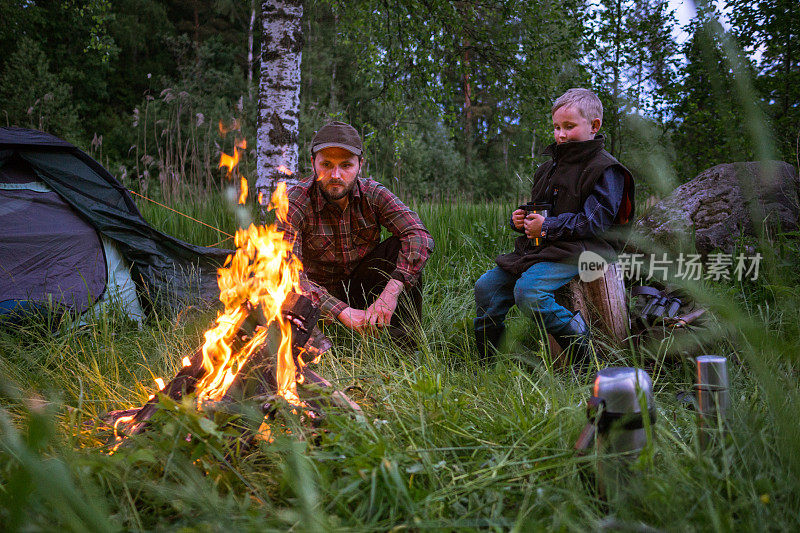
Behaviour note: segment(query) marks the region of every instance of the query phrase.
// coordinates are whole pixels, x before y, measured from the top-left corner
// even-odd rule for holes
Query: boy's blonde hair
[[[599,98],[590,90],[582,88],[570,88],[554,102],[551,112],[552,116],[560,107],[573,107],[578,110],[581,115],[590,122],[596,118],[602,121],[603,115],[603,107]]]

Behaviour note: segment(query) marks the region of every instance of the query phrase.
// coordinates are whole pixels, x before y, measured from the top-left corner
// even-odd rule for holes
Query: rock
[[[674,248],[676,242],[690,243],[694,231],[694,245],[698,253],[705,255],[718,248],[725,253],[732,253],[737,240],[742,235],[756,236],[750,206],[755,209],[754,214],[758,220],[766,220],[769,225],[787,231],[797,230],[800,213],[800,182],[795,168],[787,163],[779,161],[762,162],[743,162],[717,165],[705,171],[690,181],[678,187],[670,195],[651,207],[634,225],[639,238],[650,239],[663,246]],[[750,199],[758,199],[754,204]]]

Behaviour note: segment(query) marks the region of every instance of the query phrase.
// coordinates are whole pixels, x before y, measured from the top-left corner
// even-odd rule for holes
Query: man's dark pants
[[[396,266],[397,258],[401,248],[401,241],[393,236],[382,242],[361,260],[349,277],[338,283],[325,284],[325,287],[330,294],[343,301],[353,308],[364,310],[375,301],[385,287]],[[418,346],[413,334],[415,325],[421,323],[422,305],[422,281],[421,276],[419,281],[413,286],[402,291],[388,329],[391,337],[400,347],[413,350]]]

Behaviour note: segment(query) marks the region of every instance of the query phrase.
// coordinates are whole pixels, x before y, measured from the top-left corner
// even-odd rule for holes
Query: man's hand
[[[525,210],[521,209],[516,209],[512,214],[512,222],[515,228],[522,231],[525,218],[525,214],[526,214]]]
[[[529,213],[524,220],[524,227],[526,236],[530,239],[537,238],[541,236],[542,225],[545,219],[544,217],[538,214],[534,213]]]
[[[366,311],[348,307],[341,312],[336,318],[345,326],[356,331],[362,331],[367,326]]]
[[[366,311],[366,318],[370,326],[379,327],[385,327],[389,325],[394,312],[396,309],[399,295],[403,289],[403,283],[395,278],[388,281],[386,286],[380,295]]]

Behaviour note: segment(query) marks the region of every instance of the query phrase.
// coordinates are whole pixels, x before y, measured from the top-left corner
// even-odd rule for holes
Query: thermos
[[[598,464],[598,480],[604,493],[614,488],[629,474],[627,466],[638,458],[640,452],[647,443],[647,433],[645,429],[642,408],[646,409],[651,424],[655,422],[655,408],[651,378],[644,370],[626,367],[604,368],[596,374],[593,387],[593,395],[587,403],[587,414],[588,422],[575,445],[576,450],[585,450],[595,442],[602,456]]]
[[[711,440],[716,428],[723,427],[727,412],[729,400],[728,385],[727,358],[715,355],[704,355],[696,358],[697,372],[696,397],[701,429],[699,434],[701,445],[705,447]]]

